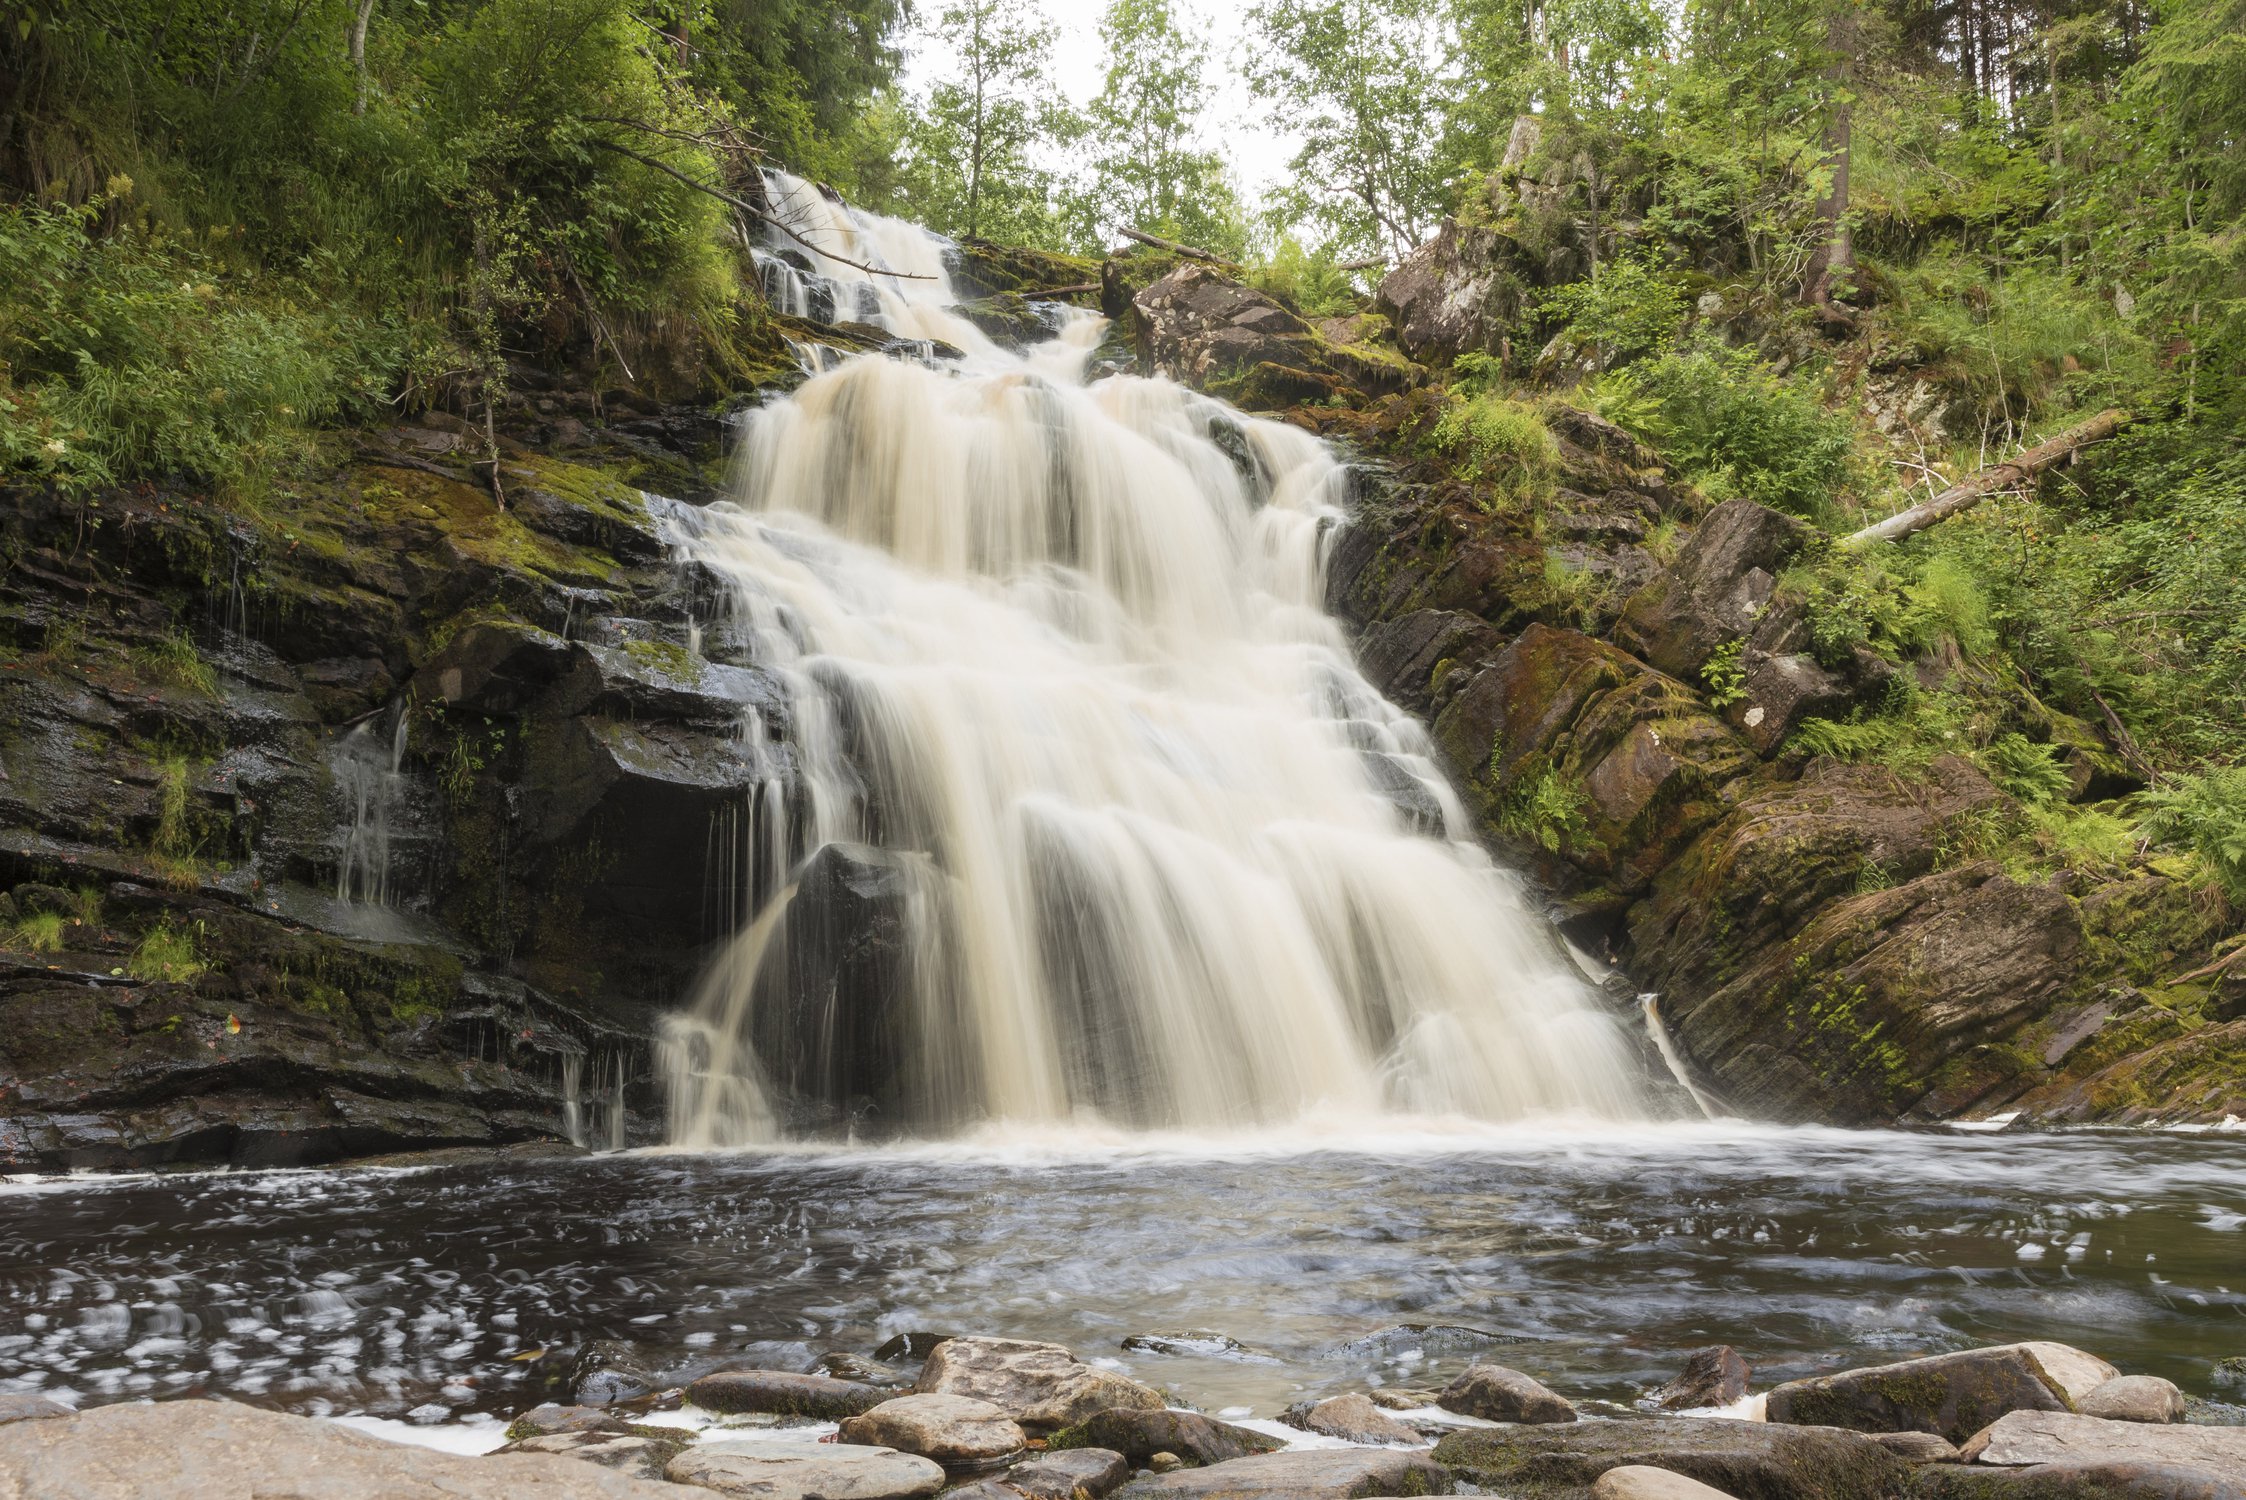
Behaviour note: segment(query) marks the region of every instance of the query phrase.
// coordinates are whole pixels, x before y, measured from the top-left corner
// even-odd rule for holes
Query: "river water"
[[[2027,1336],[2068,1341],[2207,1398],[2246,1400],[2221,1384],[2213,1362],[2246,1353],[2246,1138],[2233,1134],[1916,1134],[1793,1130],[1713,1124],[1573,1132],[1469,1127],[1360,1140],[1340,1151],[1132,1138],[821,1153],[643,1154],[513,1164],[35,1182],[0,1187],[0,1389],[36,1389],[84,1402],[208,1393],[318,1413],[365,1413],[435,1424],[525,1408],[564,1383],[572,1349],[594,1339],[630,1340],[652,1368],[683,1378],[765,1338],[869,1353],[889,1335],[914,1330],[1049,1338],[1120,1365],[1202,1408],[1269,1417],[1301,1395],[1443,1380],[1477,1352],[1537,1374],[1568,1395],[1627,1402],[1676,1371],[1682,1350],[1721,1340],[1741,1347],[1764,1384],[1814,1370]],[[1226,1334],[1268,1358],[1174,1357],[1123,1350],[1130,1334],[1203,1328]],[[1367,1337],[1402,1324],[1460,1324],[1495,1336],[1478,1350],[1455,1338]]]

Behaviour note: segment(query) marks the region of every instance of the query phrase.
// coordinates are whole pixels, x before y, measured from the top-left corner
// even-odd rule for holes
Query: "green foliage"
[[[1979,754],[1982,767],[1999,787],[2025,804],[2038,805],[2065,798],[2073,788],[2066,769],[2059,763],[2055,746],[2033,742],[2016,732],[2008,732],[1991,741]]]
[[[1531,769],[1525,767],[1503,794],[1498,813],[1498,825],[1506,833],[1556,853],[1566,844],[1579,843],[1588,833],[1587,813],[1591,803],[1588,794],[1571,778],[1555,766],[1540,761]]]
[[[1489,393],[1448,400],[1428,437],[1433,448],[1453,458],[1461,474],[1490,486],[1499,504],[1516,506],[1549,494],[1558,461],[1557,443],[1532,407]]]
[[[956,58],[956,71],[938,81],[905,132],[902,172],[906,204],[919,220],[947,234],[1055,249],[1068,249],[1057,206],[1058,180],[1039,160],[1040,150],[1068,137],[1077,129],[1051,78],[1051,54],[1057,30],[1029,0],[956,0],[939,13],[934,37],[948,43]]]
[[[1742,658],[1745,641],[1739,638],[1717,648],[1702,667],[1701,674],[1707,690],[1707,699],[1711,706],[1720,709],[1746,700],[1747,694]]]
[[[2234,766],[2173,778],[2142,793],[2146,828],[2154,838],[2197,856],[2234,904],[2246,906],[2246,766]]]
[[[210,965],[200,950],[199,939],[205,934],[201,921],[182,926],[167,919],[147,931],[125,965],[134,977],[145,982],[188,983],[209,971]]]
[[[1170,0],[1108,0],[1098,31],[1108,61],[1103,88],[1088,108],[1085,125],[1092,172],[1078,199],[1077,215],[1091,233],[1128,226],[1237,259],[1245,254],[1247,223],[1223,157],[1197,144],[1202,121],[1213,92],[1207,77],[1208,48],[1179,17]]]
[[[1633,260],[1605,262],[1593,276],[1561,286],[1542,304],[1541,313],[1562,323],[1579,345],[1593,349],[1599,369],[1610,368],[1665,349],[1684,318],[1685,300],[1675,283]]]
[[[1925,561],[1907,590],[1912,612],[1903,629],[1915,645],[1930,646],[1945,638],[1952,642],[1968,657],[1984,656],[1996,646],[1987,601],[1971,571],[1957,558],[1938,553]]]
[[[2069,389],[2086,399],[2113,394],[2116,359],[2130,364],[2139,357],[2138,341],[2103,296],[2055,270],[2030,264],[1998,277],[1986,263],[1950,250],[1925,255],[1897,278],[1897,301],[1884,318],[1904,343],[1912,364],[1952,393],[1951,426],[1962,432],[1991,432],[2008,441],[2024,428],[2028,414]]]
[[[1779,377],[1750,351],[1702,344],[1665,353],[1601,376],[1589,389],[1598,411],[1657,446],[1713,499],[1746,498],[1806,517],[1820,516],[1830,508],[1849,471],[1853,429],[1846,418],[1830,412],[1798,380]]]
[[[1340,271],[1331,250],[1323,246],[1311,251],[1292,235],[1282,236],[1265,257],[1245,268],[1243,278],[1247,284],[1287,301],[1308,318],[1338,317],[1358,311],[1365,299],[1351,272]]]
[[[64,943],[65,923],[60,913],[44,912],[25,917],[13,928],[10,945],[36,953],[49,953],[61,951]]]
[[[203,657],[192,638],[183,631],[174,631],[159,638],[156,644],[135,653],[136,661],[147,674],[159,681],[208,697],[216,696],[219,687],[217,673]]]

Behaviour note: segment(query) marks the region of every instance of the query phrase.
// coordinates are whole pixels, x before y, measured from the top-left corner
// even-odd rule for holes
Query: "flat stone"
[[[2246,1428],[2158,1425],[2132,1421],[2117,1421],[2063,1412],[2015,1411],[2000,1418],[1963,1447],[1966,1457],[1976,1464],[2013,1467],[2076,1463],[2130,1463],[2180,1465],[2212,1470],[2235,1482],[2246,1482]]]
[[[689,1448],[670,1461],[666,1475],[674,1482],[758,1500],[912,1500],[935,1493],[944,1485],[944,1469],[932,1460],[882,1447],[790,1441],[720,1441]]]
[[[1737,1500],[1730,1494],[1670,1470],[1642,1465],[1626,1465],[1611,1469],[1600,1475],[1591,1490],[1593,1500]]]
[[[1746,1500],[1892,1500],[1906,1492],[1912,1470],[1866,1435],[1829,1428],[1794,1427],[1716,1418],[1662,1417],[1526,1427],[1479,1427],[1452,1432],[1437,1443],[1432,1456],[1458,1479],[1513,1500],[1590,1500],[1596,1480],[1611,1468],[1642,1466],[1670,1470]]]
[[[2105,1419],[2157,1424],[2173,1424],[2184,1420],[2187,1400],[2180,1388],[2166,1379],[2149,1376],[2122,1376],[2105,1382],[2077,1402],[2078,1414]]]
[[[1471,1366],[1440,1393],[1439,1404],[1446,1410],[1487,1420],[1531,1424],[1572,1423],[1578,1419],[1573,1405],[1528,1375],[1499,1365],[1477,1364]]]
[[[25,1421],[64,1418],[74,1415],[72,1409],[50,1399],[32,1394],[0,1394],[0,1425]]]
[[[1198,1465],[1216,1464],[1274,1450],[1285,1445],[1270,1436],[1191,1412],[1166,1409],[1155,1410],[1113,1409],[1094,1414],[1083,1422],[1053,1433],[1047,1442],[1052,1449],[1087,1448],[1114,1450],[1135,1464],[1149,1464],[1158,1453],[1168,1452]]]
[[[182,1400],[98,1407],[62,1420],[19,1421],[0,1429],[0,1493],[35,1500],[238,1500],[249,1495],[324,1500],[395,1500],[416,1496],[442,1496],[449,1500],[513,1500],[530,1495],[557,1500],[697,1500],[697,1491],[637,1478],[571,1457],[531,1452],[475,1457],[454,1455],[390,1442],[325,1421],[216,1401]]]
[[[1770,1391],[1766,1408],[1769,1422],[1832,1426],[1867,1432],[1915,1430],[1933,1432],[1959,1443],[2010,1411],[2066,1411],[2074,1400],[2114,1377],[2111,1367],[2065,1345],[2026,1343],[1976,1349],[1789,1382]]]
[[[1160,1393],[1130,1378],[1085,1364],[1063,1346],[1031,1341],[985,1338],[954,1338],[938,1344],[930,1353],[913,1389],[918,1393],[968,1396],[1000,1407],[1033,1436],[1084,1422],[1096,1413],[1113,1409],[1161,1410],[1166,1405]]]
[[[691,1404],[722,1413],[764,1413],[806,1417],[821,1420],[841,1420],[870,1410],[887,1400],[892,1393],[870,1385],[819,1375],[769,1370],[720,1371],[702,1377],[687,1387],[686,1398]]]
[[[1750,1369],[1743,1357],[1731,1346],[1716,1346],[1691,1352],[1680,1375],[1647,1398],[1647,1404],[1662,1410],[1703,1409],[1725,1406],[1740,1400],[1747,1393]]]
[[[977,1472],[1011,1463],[1025,1451],[1026,1436],[1021,1427],[996,1406],[973,1398],[939,1394],[912,1394],[890,1399],[841,1422],[838,1437],[845,1443],[887,1447],[933,1459],[951,1472]]]
[[[1116,1493],[1125,1500],[1320,1500],[1360,1500],[1364,1497],[1451,1493],[1451,1476],[1423,1455],[1396,1450],[1307,1449],[1270,1453],[1139,1479]]]
[[[1918,1471],[1916,1495],[1923,1500],[2246,1500],[2246,1484],[2205,1468],[2183,1465],[2120,1462],[2112,1463],[2060,1464],[2001,1470],[1975,1465],[1932,1466]]]
[[[1432,1390],[1407,1387],[1385,1387],[1369,1391],[1368,1398],[1375,1406],[1392,1411],[1414,1411],[1435,1407],[1439,1401],[1439,1393]]]
[[[1869,1434],[1873,1440],[1889,1452],[1912,1464],[1951,1463],[1959,1460],[1959,1450],[1955,1444],[1936,1434],[1913,1431],[1909,1432]]]
[[[511,1439],[520,1440],[534,1436],[574,1432],[619,1432],[627,1430],[627,1424],[609,1411],[595,1407],[544,1403],[519,1416],[509,1425],[508,1434]]]
[[[1280,1418],[1287,1425],[1349,1442],[1371,1445],[1425,1445],[1418,1432],[1386,1415],[1364,1394],[1350,1394],[1291,1406]]]
[[[1034,1500],[1100,1500],[1131,1478],[1132,1466],[1122,1453],[1104,1448],[1092,1447],[1047,1451],[1011,1468],[1000,1479],[1008,1489]]]
[[[538,1434],[513,1442],[498,1450],[496,1455],[521,1454],[547,1454],[591,1463],[642,1479],[662,1481],[669,1461],[691,1442],[691,1435],[675,1429],[669,1434],[645,1428],[637,1430],[577,1430]]]

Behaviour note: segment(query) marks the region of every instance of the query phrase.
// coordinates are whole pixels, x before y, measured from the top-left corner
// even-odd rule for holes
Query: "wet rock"
[[[1083,1423],[1097,1413],[1114,1409],[1160,1411],[1165,1404],[1159,1392],[1126,1377],[1085,1364],[1063,1346],[1029,1341],[987,1338],[956,1338],[937,1345],[913,1387],[918,1393],[962,1395],[988,1401],[1006,1411],[1032,1436]]]
[[[2102,1383],[2076,1403],[2080,1415],[2113,1420],[2160,1424],[2183,1422],[2186,1411],[2185,1395],[2174,1383],[2156,1376],[2122,1376]]]
[[[1133,1463],[1147,1464],[1155,1453],[1167,1451],[1195,1464],[1212,1464],[1275,1450],[1284,1445],[1269,1436],[1195,1413],[1169,1409],[1114,1409],[1098,1412],[1082,1422],[1054,1432],[1047,1442],[1052,1449],[1084,1448],[1107,1449],[1121,1453]]]
[[[1358,640],[1358,662],[1368,679],[1393,701],[1422,714],[1430,710],[1442,681],[1454,671],[1473,668],[1503,649],[1503,638],[1483,620],[1462,611],[1423,609],[1369,626]]]
[[[14,1394],[0,1394],[0,1425],[20,1422],[71,1417],[74,1409],[36,1394]]]
[[[1450,1494],[1451,1476],[1424,1455],[1397,1450],[1310,1449],[1270,1453],[1138,1479],[1116,1493],[1128,1500],[1320,1500],[1358,1500],[1362,1497]]]
[[[841,1422],[838,1435],[842,1442],[895,1449],[933,1459],[951,1472],[980,1472],[1014,1462],[1025,1450],[1026,1437],[1021,1427],[997,1407],[985,1401],[955,1395],[915,1394],[889,1399]]]
[[[1491,1421],[1531,1424],[1572,1423],[1578,1419],[1573,1405],[1524,1373],[1494,1364],[1474,1364],[1444,1389],[1438,1403],[1446,1410]]]
[[[412,688],[417,697],[469,712],[497,715],[521,712],[563,676],[574,660],[573,648],[564,638],[521,621],[474,622],[461,630],[417,672]]]
[[[1727,1493],[1668,1469],[1639,1465],[1626,1465],[1611,1469],[1600,1475],[1591,1488],[1592,1500],[1737,1500]]]
[[[1409,1411],[1422,1410],[1438,1405],[1439,1393],[1432,1390],[1409,1387],[1382,1387],[1368,1393],[1370,1401],[1376,1406],[1390,1411]]]
[[[1157,1475],[1172,1473],[1187,1466],[1186,1460],[1179,1455],[1165,1450],[1152,1454],[1146,1463],[1150,1472]]]
[[[470,1458],[389,1442],[330,1423],[226,1402],[185,1400],[105,1406],[61,1420],[19,1422],[0,1427],[0,1469],[14,1494],[65,1500],[121,1500],[160,1496],[165,1500],[236,1500],[245,1495],[318,1494],[322,1500],[393,1500],[410,1495],[442,1495],[451,1500],[512,1500],[528,1494],[555,1500],[692,1500],[697,1492],[633,1477],[573,1458],[532,1451]]]
[[[1046,1451],[1012,1467],[1002,1477],[1001,1482],[1013,1491],[1034,1500],[1099,1500],[1131,1478],[1132,1466],[1122,1453],[1102,1448],[1088,1447]]]
[[[690,1444],[690,1435],[648,1427],[632,1427],[617,1431],[586,1429],[537,1434],[506,1444],[496,1454],[548,1454],[592,1463],[644,1480],[663,1481],[669,1461]]]
[[[1690,1353],[1680,1375],[1647,1398],[1646,1404],[1661,1410],[1724,1407],[1745,1397],[1751,1370],[1742,1356],[1730,1346],[1715,1346]]]
[[[892,1336],[874,1351],[874,1359],[887,1363],[925,1360],[936,1347],[954,1337],[950,1334],[913,1331]]]
[[[2090,1380],[2098,1368],[2112,1369],[2078,1351],[2052,1344],[2018,1344],[1977,1349],[1790,1382],[1770,1391],[1765,1411],[1770,1422],[1846,1428],[1864,1432],[1927,1431],[1961,1443],[2009,1412],[2066,1412],[2072,1404],[2070,1383],[2086,1394],[2104,1381]]]
[[[2120,1462],[2051,1464],[2017,1469],[1995,1469],[1976,1466],[1934,1466],[1919,1471],[1915,1493],[1919,1500],[2246,1500],[2246,1484],[2212,1470],[2188,1465]]]
[[[575,1432],[599,1432],[616,1433],[629,1430],[627,1424],[610,1412],[602,1408],[544,1403],[517,1417],[508,1427],[506,1435],[513,1442],[536,1436]]]
[[[1133,298],[1142,352],[1153,368],[1252,411],[1327,401],[1334,397],[1384,394],[1404,390],[1419,377],[1409,361],[1364,348],[1330,343],[1306,322],[1271,298],[1202,265],[1183,264]]]
[[[603,1407],[652,1395],[657,1388],[656,1378],[633,1345],[619,1341],[597,1341],[582,1348],[572,1368],[569,1386],[578,1404],[587,1407]]]
[[[1178,1332],[1154,1332],[1127,1336],[1120,1346],[1128,1351],[1180,1357],[1212,1358],[1258,1363],[1276,1363],[1276,1356],[1246,1345],[1226,1334],[1205,1330]]]
[[[1697,682],[1702,668],[1721,646],[1748,637],[1775,592],[1778,573],[1807,546],[1814,533],[1805,523],[1754,502],[1734,499],[1714,507],[1678,551],[1676,562],[1630,599],[1612,633],[1616,643],[1653,666],[1683,680]]]
[[[1517,1500],[1589,1500],[1598,1477],[1615,1467],[1644,1466],[1673,1471],[1745,1500],[1891,1500],[1906,1490],[1910,1468],[1865,1435],[1832,1429],[1781,1426],[1709,1418],[1667,1417],[1535,1427],[1465,1429],[1445,1436],[1432,1455],[1461,1480]]]
[[[2246,1482],[2246,1429],[2117,1421],[2060,1411],[2016,1410],[2003,1415],[1962,1446],[1965,1457],[1975,1464],[2014,1467],[2061,1463],[2140,1463],[2182,1465],[2210,1469],[2236,1482]]]
[[[1915,1431],[1868,1434],[1887,1451],[1912,1464],[1952,1463],[1959,1459],[1959,1451],[1956,1445],[1936,1434]]]
[[[1383,1414],[1373,1401],[1363,1394],[1348,1394],[1314,1402],[1300,1403],[1287,1409],[1280,1419],[1289,1426],[1358,1444],[1419,1446],[1424,1441],[1415,1430]]]
[[[1495,1332],[1463,1325],[1435,1324],[1398,1324],[1353,1338],[1332,1348],[1333,1357],[1351,1360],[1375,1359],[1392,1361],[1409,1356],[1430,1357],[1477,1352],[1515,1341]]]
[[[821,1356],[804,1340],[753,1340],[739,1347],[718,1369],[725,1371],[769,1371],[801,1374],[834,1373],[820,1370]]]
[[[757,1500],[912,1500],[936,1493],[944,1484],[945,1470],[932,1460],[884,1448],[835,1443],[767,1441],[721,1441],[692,1446],[671,1460],[666,1471],[670,1481]]]
[[[890,1393],[874,1386],[818,1375],[772,1370],[736,1370],[711,1373],[691,1383],[685,1397],[693,1405],[723,1413],[760,1413],[838,1421],[872,1410],[889,1398]]]
[[[846,1351],[831,1351],[818,1356],[815,1373],[825,1374],[836,1379],[872,1385],[893,1385],[903,1382],[897,1372],[871,1359]]]

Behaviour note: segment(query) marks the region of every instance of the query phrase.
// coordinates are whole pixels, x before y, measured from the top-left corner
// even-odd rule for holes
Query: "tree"
[[[907,133],[909,196],[923,221],[950,234],[1043,244],[1053,238],[1052,173],[1036,161],[1037,148],[1064,133],[1063,108],[1049,74],[1054,28],[1029,0],[956,0],[939,14],[940,33],[956,48],[957,74],[936,84]]]
[[[1290,162],[1294,182],[1281,192],[1279,208],[1291,219],[1312,221],[1326,231],[1332,249],[1360,254],[1384,249],[1404,253],[1426,239],[1444,208],[1452,162],[1429,145],[1442,140],[1456,98],[1456,75],[1447,65],[1445,10],[1439,0],[1265,0],[1250,12],[1250,21],[1265,49],[1248,59],[1245,79],[1304,143]]]
[[[1086,125],[1092,151],[1090,188],[1078,204],[1078,216],[1102,230],[1125,225],[1231,255],[1243,253],[1247,231],[1221,156],[1198,143],[1198,126],[1213,89],[1207,78],[1208,46],[1184,32],[1170,0],[1110,0],[1099,29],[1109,63],[1103,89],[1088,110]]]

